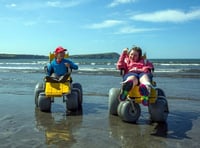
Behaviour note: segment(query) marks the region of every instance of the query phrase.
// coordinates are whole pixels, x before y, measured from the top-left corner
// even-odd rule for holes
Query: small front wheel
[[[121,113],[121,109],[123,105],[125,102],[126,101],[121,101],[118,106],[117,109],[117,113],[120,118],[122,117]]]
[[[120,108],[122,109],[119,110],[121,119],[126,122],[135,123],[139,118],[141,113],[141,109],[139,105],[140,104],[138,104],[134,102],[130,102],[133,100],[126,100],[128,101],[124,101],[124,102],[121,106]]]

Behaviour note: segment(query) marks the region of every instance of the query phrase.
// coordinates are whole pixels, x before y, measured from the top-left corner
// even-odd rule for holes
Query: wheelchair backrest
[[[55,54],[50,52],[49,55],[49,62],[50,62],[55,58]],[[63,58],[68,58],[69,57],[69,53],[65,53],[65,57]]]

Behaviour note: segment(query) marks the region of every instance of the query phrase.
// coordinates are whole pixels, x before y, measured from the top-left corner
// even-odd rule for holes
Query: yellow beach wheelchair
[[[141,114],[141,109],[140,105],[143,101],[147,101],[149,114],[150,116],[150,120],[153,122],[165,122],[167,119],[169,111],[168,107],[168,103],[164,92],[162,89],[156,87],[156,83],[152,80],[152,86],[150,95],[146,98],[142,97],[139,92],[139,86],[136,86],[132,88],[129,92],[126,100],[120,102],[119,100],[120,92],[123,91],[119,88],[111,88],[109,91],[109,98],[108,102],[109,112],[112,115],[118,115],[123,121],[133,123],[137,122]],[[121,70],[121,75],[123,75],[123,70]]]
[[[66,105],[67,110],[71,111],[75,111],[82,107],[82,99],[83,101],[82,92],[82,88],[81,84],[77,83],[72,83],[71,71],[72,70],[68,69],[68,73],[65,75],[66,79],[65,81],[56,81],[52,78],[48,76],[45,77],[43,82],[40,82],[36,84],[34,93],[35,95],[35,104],[37,108],[38,106],[40,110],[46,112],[50,112],[51,110],[51,103],[54,102],[54,98],[57,97],[61,97],[63,98],[63,102],[67,104]],[[53,53],[50,53],[49,56],[49,62],[50,62],[55,58]],[[68,58],[69,55],[67,54],[66,53],[65,58]],[[47,68],[47,66],[45,66],[45,71]]]

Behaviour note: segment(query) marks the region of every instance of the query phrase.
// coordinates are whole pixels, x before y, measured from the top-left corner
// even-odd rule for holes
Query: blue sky
[[[200,0],[31,0],[0,0],[0,53],[31,54],[42,55],[46,55],[60,45],[68,49],[71,55],[80,54],[88,54],[110,52],[116,52],[121,53],[122,49],[126,47],[130,48],[134,45],[140,46],[147,54],[149,58],[200,58]]]

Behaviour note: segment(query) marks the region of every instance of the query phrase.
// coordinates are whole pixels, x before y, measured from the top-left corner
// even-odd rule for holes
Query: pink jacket
[[[150,61],[142,59],[140,61],[136,62],[132,61],[129,57],[127,53],[122,53],[119,58],[119,59],[117,63],[117,67],[120,71],[120,69],[124,69],[125,74],[129,72],[142,73],[142,72],[146,73],[150,73],[154,68],[153,64]]]

